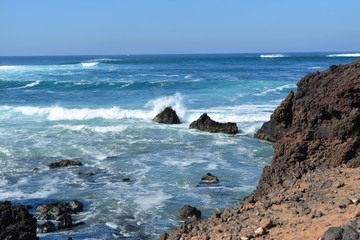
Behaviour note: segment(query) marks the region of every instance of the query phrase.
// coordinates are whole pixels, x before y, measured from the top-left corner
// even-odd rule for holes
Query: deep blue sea
[[[254,134],[291,90],[296,91],[296,81],[310,72],[322,71],[334,64],[344,64],[354,61],[360,54],[317,53],[279,54],[170,55],[118,56],[57,56],[35,57],[0,57],[0,201],[9,200],[14,203],[32,206],[31,213],[40,204],[78,200],[85,204],[84,212],[74,216],[74,221],[81,221],[86,224],[71,230],[39,235],[42,240],[59,239],[116,239],[117,233],[132,239],[157,239],[158,235],[180,225],[181,221],[177,216],[178,209],[186,204],[198,207],[206,218],[214,211],[235,205],[255,188],[264,166],[270,163],[273,150],[270,143],[252,138]],[[236,122],[240,130],[237,135],[214,134],[188,129],[189,124],[203,113],[220,122]],[[152,118],[167,106],[173,106],[182,121],[181,125],[164,125],[152,122]],[[48,170],[47,164],[64,159],[80,160],[84,166]],[[199,178],[209,172],[221,179],[219,184],[211,187],[197,186]],[[130,182],[123,182],[122,178],[130,178]]]

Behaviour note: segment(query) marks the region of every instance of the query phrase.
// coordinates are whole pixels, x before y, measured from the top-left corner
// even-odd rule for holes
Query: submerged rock
[[[36,236],[36,220],[28,211],[24,206],[20,205],[20,206],[13,205],[7,201],[5,202],[0,202],[0,239],[13,240],[36,240],[40,239]]]
[[[50,169],[62,167],[75,166],[82,166],[82,163],[80,161],[68,160],[60,160],[62,161],[55,162],[48,165],[48,166]]]
[[[210,173],[205,174],[207,175],[202,176],[200,183],[219,183],[219,179],[215,176]]]
[[[194,216],[198,219],[202,218],[201,217],[201,211],[196,208],[189,205],[185,205],[185,206],[181,208],[178,210],[178,214],[180,218],[185,219],[190,218]]]
[[[212,133],[218,133],[235,134],[238,132],[238,128],[236,124],[237,123],[226,122],[228,123],[221,123],[214,121],[205,113],[200,116],[198,120],[195,121],[190,124],[189,128],[194,129],[196,129]]]
[[[152,120],[155,122],[166,124],[180,124],[180,120],[176,113],[171,107],[167,107]]]

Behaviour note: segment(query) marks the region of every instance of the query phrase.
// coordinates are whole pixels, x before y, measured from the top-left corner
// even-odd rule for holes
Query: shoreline
[[[360,59],[346,65],[333,65],[325,71],[308,74],[299,81],[296,93],[292,92],[286,97],[272,115],[270,121],[265,123],[255,136],[259,138],[273,141],[275,150],[270,166],[265,166],[257,187],[254,192],[247,197],[244,202],[234,207],[216,212],[207,219],[197,221],[189,219],[183,225],[167,234],[162,234],[159,240],[186,240],[239,239],[243,240],[254,239],[320,239],[324,240],[339,239],[360,239],[360,220],[359,191],[360,175],[358,171],[360,163]]]

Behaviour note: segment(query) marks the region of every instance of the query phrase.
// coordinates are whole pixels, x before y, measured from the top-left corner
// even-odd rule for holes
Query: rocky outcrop
[[[360,155],[360,60],[344,66],[331,66],[328,70],[310,74],[299,80],[297,93],[291,92],[274,112],[269,122],[265,123],[255,136],[262,139],[273,141],[275,150],[272,160],[271,165],[264,168],[259,184],[254,193],[245,198],[243,203],[229,209],[218,211],[208,218],[200,221],[185,222],[182,226],[171,231],[169,235],[161,235],[165,239],[185,239],[196,240],[205,239],[209,240],[218,239],[291,239],[297,240],[304,239],[341,239],[359,239],[360,219],[359,203],[360,179],[359,175]]]
[[[201,217],[201,211],[194,207],[189,205],[186,205],[184,206],[178,210],[178,213],[179,217],[184,219],[193,217],[194,216],[197,218],[195,219],[200,219]]]
[[[299,81],[296,93],[291,92],[274,112],[271,117],[270,121],[265,123],[255,136],[267,140],[274,141],[275,152],[270,166],[264,168],[259,184],[255,193],[259,197],[278,187],[288,180],[299,178],[306,172],[319,168],[335,167],[345,164],[350,167],[360,167],[360,59],[350,64],[335,66],[331,66],[327,71],[312,73],[303,78]]]
[[[214,121],[205,113],[201,115],[199,119],[191,123],[189,127],[191,129],[195,129],[212,133],[218,133],[235,134],[238,132],[238,128],[236,124],[237,123],[226,122],[228,123],[221,123]]]
[[[82,166],[82,163],[80,161],[68,160],[60,160],[62,161],[55,162],[48,165],[49,169],[59,168],[60,167],[77,166]]]
[[[39,233],[43,233],[55,231],[57,229],[67,229],[75,226],[83,224],[81,223],[75,224],[73,223],[71,214],[75,214],[83,211],[83,204],[76,200],[65,203],[61,203],[49,204],[41,205],[36,208],[37,214],[37,218],[39,219],[39,223],[37,226],[37,230]],[[56,227],[54,222],[57,222]]]
[[[180,120],[176,113],[171,107],[167,107],[153,119],[154,122],[166,124],[180,124]]]
[[[0,202],[0,240],[36,240],[40,239],[36,236],[36,220],[28,211],[24,206],[20,205],[21,206],[16,206],[7,201],[8,202]]]
[[[201,179],[200,183],[219,183],[219,179],[215,176],[210,173],[207,173],[207,174],[201,177]]]

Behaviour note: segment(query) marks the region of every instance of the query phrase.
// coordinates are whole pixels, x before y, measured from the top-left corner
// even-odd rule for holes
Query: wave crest
[[[260,57],[263,58],[279,58],[286,57],[286,55],[282,54],[261,54]]]
[[[330,54],[326,56],[328,57],[360,57],[360,53],[349,53],[345,54]]]

